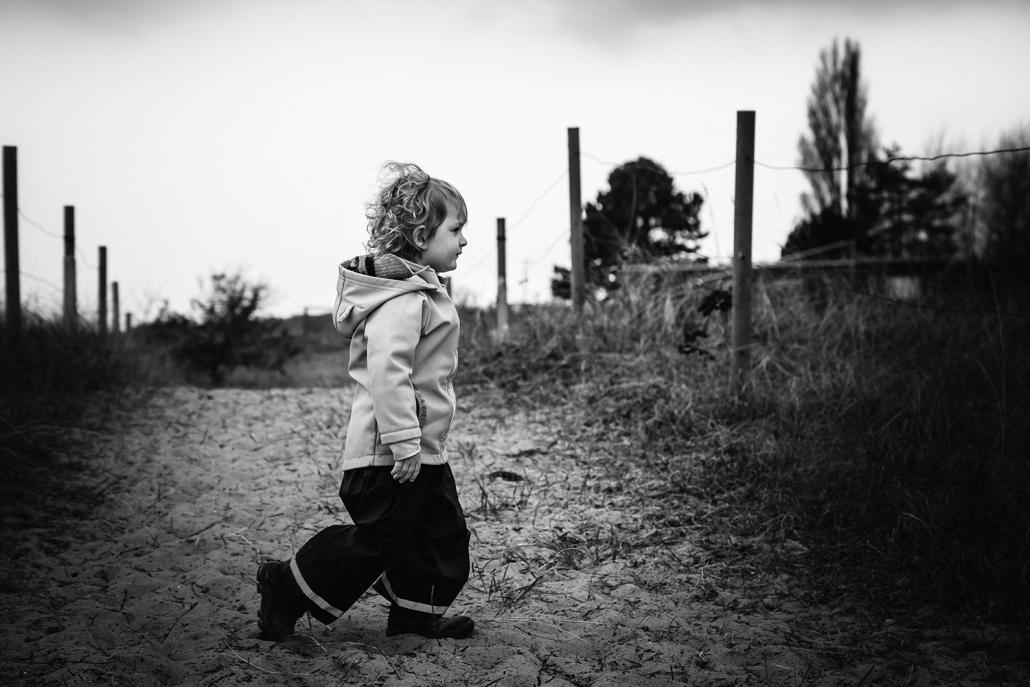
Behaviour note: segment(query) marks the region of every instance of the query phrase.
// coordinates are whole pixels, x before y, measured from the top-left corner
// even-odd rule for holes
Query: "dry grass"
[[[783,645],[802,661],[745,665],[751,684],[824,684],[824,675],[848,676],[848,684],[914,684],[913,669],[945,685],[961,681],[947,670],[974,665],[986,684],[1015,684],[1024,674],[1026,637],[980,620],[1027,619],[1028,511],[1028,324],[1026,319],[969,313],[985,305],[945,295],[912,308],[855,296],[849,284],[835,285],[816,308],[801,283],[758,288],[753,382],[746,400],[727,395],[726,321],[696,312],[708,288],[692,284],[640,285],[577,320],[566,308],[549,306],[517,312],[507,341],[492,337],[489,313],[464,313],[462,355],[463,404],[455,454],[477,558],[467,596],[490,642],[427,658],[404,644],[390,657],[359,648],[379,640],[344,628],[324,642],[306,634],[276,651],[231,633],[218,645],[227,666],[203,650],[186,653],[191,676],[217,670],[230,681],[386,676],[441,683],[491,684],[466,657],[503,650],[506,661],[514,645],[541,676],[583,685],[619,671],[651,675],[656,658],[633,652],[660,649],[655,684],[696,684],[713,669],[730,674],[741,658]],[[97,493],[127,498],[122,516],[135,525],[143,512],[160,524],[190,570],[209,568],[212,550],[223,551],[235,570],[264,548],[338,514],[332,461],[342,416],[337,392],[225,392],[174,388],[156,396],[163,414],[125,436],[107,435],[111,447],[91,480]],[[138,371],[149,352],[57,337],[4,370],[7,376],[37,360],[44,370],[4,389],[29,388],[31,379],[54,380],[40,390],[96,403],[128,381],[156,378],[154,370]],[[169,589],[135,600],[157,616],[157,642],[184,636],[197,647],[213,626],[193,596]],[[333,384],[341,353],[314,347],[291,377],[249,381],[257,386]],[[126,596],[111,600],[96,590],[96,612],[63,612],[69,637],[94,632],[94,620],[108,616],[134,638],[139,630],[120,621]],[[215,609],[228,628],[253,625],[253,611],[236,574],[198,579],[233,591]],[[41,441],[50,427],[88,431],[72,406],[21,410]],[[36,490],[37,510],[51,515],[66,500],[87,511],[101,506],[79,494]],[[102,545],[140,556],[162,553],[147,529]],[[179,476],[178,503],[160,491],[182,465],[195,470]],[[509,419],[525,443],[496,435]],[[155,436],[168,455],[152,462],[149,451]],[[56,513],[70,522],[87,523],[89,513]],[[284,503],[307,524],[283,522]],[[77,545],[96,546],[103,533],[74,539]],[[139,461],[160,470],[140,482]],[[25,648],[51,630],[38,624]],[[986,309],[1028,309],[1000,300]],[[83,599],[77,588],[67,587],[68,604]],[[107,671],[73,656],[71,665]],[[61,551],[44,551],[43,561],[60,560]],[[264,487],[255,490],[251,470],[260,472]],[[677,616],[667,614],[667,599],[676,598]],[[312,484],[324,498],[309,502]],[[940,616],[963,611],[956,623]],[[65,546],[69,562],[83,558]],[[614,608],[635,614],[630,624]]]
[[[863,295],[870,285],[839,281],[813,285],[802,280],[760,283],[756,290],[752,385],[745,399],[728,395],[727,323],[723,311],[702,315],[697,308],[719,283],[638,280],[604,304],[592,304],[579,319],[564,305],[528,306],[514,312],[509,336],[501,342],[493,333],[491,311],[463,311],[461,385],[500,389],[504,404],[546,407],[562,419],[569,436],[597,454],[614,490],[661,504],[655,525],[672,530],[682,523],[703,524],[710,543],[729,560],[741,560],[740,538],[786,543],[762,547],[768,566],[792,565],[795,545],[809,549],[813,587],[834,594],[843,590],[879,604],[929,603],[944,610],[962,609],[997,618],[1024,618],[1030,603],[1030,481],[1025,448],[1030,440],[1030,317],[998,314],[1029,312],[1025,296],[1002,296],[961,283],[935,285],[919,303],[901,304]],[[47,453],[48,426],[74,427],[82,399],[131,383],[181,383],[182,377],[160,353],[126,343],[102,342],[87,332],[68,339],[52,324],[33,320],[24,349],[4,359],[2,450]],[[311,346],[281,374],[236,370],[229,377],[234,387],[336,386],[344,379],[345,356],[313,321]],[[495,478],[478,484],[483,515],[519,505],[531,497],[529,483]],[[621,547],[597,531],[589,541],[551,541],[554,554],[566,563],[617,554]]]
[[[17,458],[29,455],[45,457],[56,449],[65,429],[88,431],[82,424],[82,414],[87,407],[106,402],[105,393],[118,390],[137,378],[137,368],[117,338],[104,339],[91,330],[83,329],[68,334],[59,323],[27,312],[18,339],[0,321],[0,340],[4,348],[0,360],[0,453],[6,466]]]
[[[698,497],[718,511],[702,515],[713,544],[751,536],[804,544],[816,563],[810,570],[816,588],[832,593],[848,592],[881,605],[928,604],[947,612],[962,610],[997,618],[1023,618],[1030,605],[1030,487],[1024,447],[1030,444],[1030,322],[1025,301],[972,296],[960,286],[937,285],[920,303],[897,303],[866,295],[871,286],[835,280],[820,285],[818,305],[813,305],[812,290],[801,280],[758,285],[751,387],[745,400],[727,394],[727,326],[719,311],[703,318],[696,308],[712,287],[686,283],[632,285],[610,302],[592,306],[581,320],[561,306],[526,309],[516,315],[509,337],[501,343],[489,332],[490,313],[472,313],[464,319],[463,373],[465,383],[490,384],[509,392],[510,403],[552,404],[575,436],[587,444],[618,445],[621,450],[604,464],[615,480],[636,468],[658,473],[665,486],[640,496],[664,501],[670,522],[698,516],[683,509],[684,497]],[[779,564],[791,565],[789,547]]]

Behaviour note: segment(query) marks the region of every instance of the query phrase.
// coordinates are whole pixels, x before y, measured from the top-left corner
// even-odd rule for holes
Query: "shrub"
[[[241,273],[230,274],[214,273],[206,287],[207,293],[193,301],[194,319],[169,311],[166,306],[155,321],[139,328],[138,332],[150,345],[164,346],[175,360],[190,372],[204,375],[207,382],[214,386],[224,383],[227,374],[236,367],[244,367],[274,370],[281,374],[285,363],[300,352],[301,348],[296,340],[278,320],[256,316],[267,292],[267,286],[248,282]]]

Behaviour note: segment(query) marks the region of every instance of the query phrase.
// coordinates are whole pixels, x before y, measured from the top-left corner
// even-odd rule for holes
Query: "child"
[[[350,344],[349,374],[356,384],[344,449],[340,496],[354,524],[330,526],[310,538],[289,561],[266,562],[258,568],[257,579],[261,600],[258,623],[262,638],[278,641],[292,634],[296,622],[305,611],[326,624],[335,622],[370,586],[390,602],[386,635],[412,633],[434,638],[467,638],[475,628],[471,618],[442,616],[469,578],[469,535],[444,446],[456,406],[451,382],[456,368],[459,325],[456,309],[438,273],[452,271],[465,244],[466,205],[460,193],[449,183],[431,177],[416,165],[391,163],[383,169],[387,179],[366,212],[369,222],[368,254],[340,264],[335,309],[335,327]]]

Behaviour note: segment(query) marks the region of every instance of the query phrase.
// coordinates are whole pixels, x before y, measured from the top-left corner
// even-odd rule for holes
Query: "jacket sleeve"
[[[415,391],[411,380],[416,348],[422,333],[424,296],[419,293],[405,293],[388,300],[369,314],[365,322],[365,334],[367,341],[367,366],[374,413],[382,441],[391,448],[396,460],[408,458],[419,450],[421,434]]]

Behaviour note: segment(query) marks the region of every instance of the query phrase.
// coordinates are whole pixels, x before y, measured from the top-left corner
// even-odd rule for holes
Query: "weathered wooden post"
[[[119,290],[119,283],[116,281],[111,283],[112,295],[112,315],[111,319],[112,323],[112,330],[115,335],[120,334],[120,313]]]
[[[509,325],[509,318],[507,294],[506,247],[506,218],[497,218],[497,249],[498,265],[497,288],[497,336],[500,340],[506,337]]]
[[[75,211],[73,206],[64,206],[64,246],[63,323],[66,330],[71,331],[77,328],[78,323],[76,281],[77,280],[75,254]]]
[[[740,394],[747,386],[750,361],[751,293],[751,266],[754,164],[755,111],[737,111],[736,150],[733,276],[733,310],[731,368],[731,387],[734,393]]]
[[[583,212],[581,198],[580,156],[579,131],[578,127],[569,127],[568,132],[568,148],[570,203],[570,248],[571,258],[570,281],[572,303],[576,313],[582,313],[585,288],[584,269],[583,220]]]
[[[107,331],[107,251],[106,246],[99,246],[99,262],[98,269],[99,273],[98,292],[98,333],[102,336],[106,335]]]
[[[20,340],[22,324],[22,316],[20,294],[20,282],[18,201],[17,148],[12,146],[3,146],[4,233],[6,301],[5,320],[8,344],[13,348]]]

